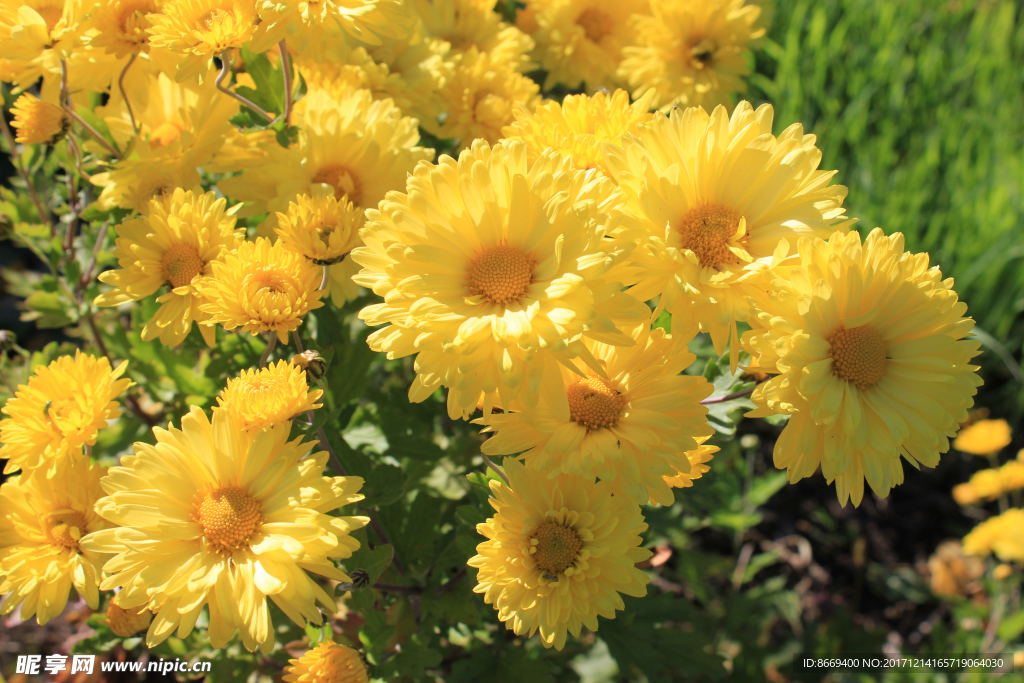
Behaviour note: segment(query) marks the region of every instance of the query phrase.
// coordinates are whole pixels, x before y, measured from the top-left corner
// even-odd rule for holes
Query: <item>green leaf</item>
[[[998,630],[999,639],[1009,642],[1015,641],[1024,631],[1024,610],[1021,610],[1009,617],[1004,619]]]

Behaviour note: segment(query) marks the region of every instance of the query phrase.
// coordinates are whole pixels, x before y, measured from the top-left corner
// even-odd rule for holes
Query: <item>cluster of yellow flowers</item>
[[[131,212],[116,229],[116,268],[98,276],[111,287],[94,304],[113,307],[155,296],[160,310],[145,322],[141,338],[178,346],[195,325],[213,347],[218,326],[288,343],[310,311],[354,298],[362,286],[381,298],[358,314],[371,327],[370,347],[391,359],[416,355],[411,402],[446,389],[448,415],[483,426],[483,457],[507,456],[491,486],[494,516],[478,527],[477,587],[510,629],[556,647],[625,607],[621,595],[645,595],[642,504],[673,504],[673,491],[699,480],[714,452],[704,401],[713,391],[705,378],[682,373],[695,359],[687,344],[701,331],[738,367],[741,349],[750,355],[749,368],[770,377],[753,392],[754,416],[789,415],[773,457],[794,482],[820,470],[843,502],[861,503],[865,481],[881,497],[903,480],[902,461],[933,467],[966,417],[979,381],[971,361],[979,350],[965,306],[926,255],[905,252],[902,234],[851,233],[835,171],[820,170],[821,151],[799,123],[773,134],[773,108],[732,102],[747,70],[750,45],[763,33],[759,4],[742,0],[532,1],[508,25],[489,0],[4,0],[0,6],[0,78],[26,88],[41,79],[40,99],[24,94],[15,110],[19,142],[53,144],[65,135],[101,190],[95,207]],[[335,564],[359,547],[349,534],[369,520],[327,514],[361,498],[359,478],[322,476],[329,456],[288,437],[292,417],[320,406],[301,369],[283,362],[230,379],[211,417],[197,407],[104,474],[84,456],[129,383],[105,361],[82,355],[40,370],[4,409],[0,455],[27,472],[4,485],[0,526],[0,592],[14,592],[3,608],[49,619],[63,607],[70,586],[42,580],[60,575],[96,606],[98,590],[119,589],[111,624],[151,611],[147,643],[190,633],[205,606],[212,645],[222,647],[237,631],[248,649],[274,645],[267,596],[296,623],[319,622],[334,600],[307,572],[349,582]],[[239,69],[239,58],[266,51],[284,75],[283,111],[266,111],[250,100],[258,76]],[[352,650],[328,642],[294,663],[288,681],[321,680],[321,671],[363,670]],[[109,142],[71,108],[69,92],[109,93],[93,113],[111,133]],[[243,133],[230,122],[241,108],[297,130],[285,146],[271,128]],[[593,92],[543,102],[528,73],[540,66],[547,81]],[[454,158],[420,146],[418,126],[462,151]],[[310,90],[293,103],[292,63]],[[73,140],[75,124],[95,134],[86,145]],[[662,311],[671,313],[671,332],[652,326]],[[237,220],[247,219],[257,234],[250,240]]]

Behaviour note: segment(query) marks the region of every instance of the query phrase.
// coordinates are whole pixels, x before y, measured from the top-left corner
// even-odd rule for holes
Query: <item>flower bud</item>
[[[118,605],[115,598],[110,604],[106,612],[107,623],[111,630],[119,637],[126,638],[133,636],[145,630],[149,627],[153,614],[144,607],[125,609]]]
[[[290,362],[304,370],[309,381],[315,381],[320,379],[324,376],[327,364],[325,360],[317,351],[312,350],[308,350],[292,357]]]

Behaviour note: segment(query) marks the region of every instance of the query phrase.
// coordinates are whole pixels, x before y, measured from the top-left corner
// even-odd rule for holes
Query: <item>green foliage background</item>
[[[388,361],[365,346],[366,329],[354,316],[369,296],[338,310],[328,306],[310,315],[301,331],[307,348],[318,348],[329,361],[324,405],[312,427],[295,424],[311,438],[322,424],[347,473],[365,477],[366,505],[379,523],[358,533],[363,547],[347,566],[366,570],[378,588],[352,590],[347,618],[336,617],[328,631],[364,650],[375,677],[391,682],[500,683],[821,680],[821,674],[796,672],[790,661],[794,653],[879,652],[884,644],[904,652],[945,653],[1022,649],[1021,573],[1006,581],[983,578],[981,598],[942,601],[931,594],[921,565],[941,540],[964,535],[975,524],[953,503],[948,490],[980,465],[951,453],[934,472],[907,472],[907,482],[884,501],[867,498],[859,510],[838,508],[833,490],[819,477],[789,486],[770,460],[780,421],[739,421],[745,400],[712,407],[719,447],[710,471],[669,508],[648,509],[647,546],[660,548],[649,597],[626,600],[626,612],[558,653],[511,635],[477,594],[465,563],[481,540],[474,527],[490,513],[476,427],[447,419],[442,397],[410,405],[405,395],[413,376],[411,359]],[[1024,21],[1021,6],[1009,0],[777,0],[770,34],[757,53],[749,98],[776,106],[776,133],[795,121],[819,136],[824,168],[839,169],[837,181],[849,186],[848,210],[866,231],[877,225],[906,234],[908,249],[929,252],[969,305],[986,345],[980,404],[1011,420],[1020,441],[1024,391],[1019,364],[1024,336],[1024,228],[1021,199],[1024,177]],[[218,347],[208,354],[196,331],[179,350],[140,340],[137,331],[153,311],[151,302],[126,313],[91,309],[99,284],[79,277],[107,216],[84,214],[78,261],[68,259],[62,242],[21,226],[18,239],[54,269],[52,274],[5,272],[9,293],[29,299],[22,306],[38,328],[66,330],[67,338],[35,353],[28,364],[6,364],[7,383],[23,382],[26,372],[79,344],[130,361],[130,375],[161,408],[160,422],[176,421],[189,405],[212,406],[223,379],[258,363],[264,342],[247,336],[220,333]],[[153,655],[214,660],[210,681],[279,680],[288,650],[255,656],[235,646],[212,652],[196,630],[185,642],[170,638]],[[110,463],[135,440],[153,441],[148,425],[127,410],[94,448]],[[700,359],[689,372],[706,374],[721,395],[747,386],[699,337],[692,346]],[[75,645],[75,652],[146,656],[139,639],[118,639],[93,616],[96,635]],[[276,613],[280,644],[322,637],[316,628],[305,633]],[[14,638],[43,650],[49,636],[23,625]],[[59,157],[25,159],[42,176],[54,176]],[[32,207],[6,194],[6,213],[28,217]],[[835,675],[831,680],[883,680],[870,674]],[[890,672],[884,681],[913,680],[912,676]],[[0,675],[10,674],[10,657],[0,660]],[[104,251],[96,268],[113,262]]]

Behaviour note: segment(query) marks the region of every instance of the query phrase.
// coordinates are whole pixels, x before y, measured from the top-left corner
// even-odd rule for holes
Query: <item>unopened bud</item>
[[[304,370],[309,381],[315,381],[321,379],[324,375],[326,370],[327,364],[325,360],[317,351],[312,350],[308,350],[292,357],[290,362]]]
[[[15,347],[17,343],[17,338],[14,332],[6,330],[0,330],[0,352],[5,352]]]
[[[106,621],[111,630],[119,637],[126,638],[133,636],[145,630],[149,627],[153,614],[144,606],[128,609],[121,608],[115,599],[110,604],[106,612]]]

